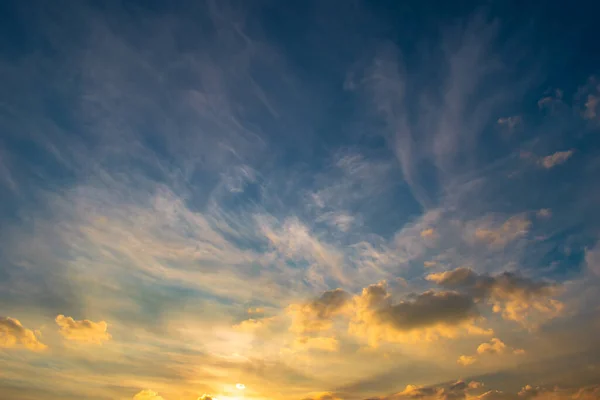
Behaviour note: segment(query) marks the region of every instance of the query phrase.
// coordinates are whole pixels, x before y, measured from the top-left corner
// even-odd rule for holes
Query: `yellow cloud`
[[[46,350],[47,346],[39,341],[38,337],[40,334],[28,329],[24,328],[22,324],[16,319],[9,317],[0,317],[0,348],[11,348],[22,347],[34,351]]]
[[[472,356],[471,356],[462,355],[458,358],[457,363],[461,365],[466,366],[470,365],[476,362],[476,358]]]
[[[163,397],[159,396],[158,393],[151,390],[142,390],[133,397],[133,400],[164,400]]]
[[[338,340],[333,337],[300,337],[295,339],[293,346],[295,350],[303,351],[310,350],[319,350],[331,352],[339,351],[339,344]]]
[[[407,385],[404,391],[388,396],[380,397],[381,400],[406,400],[411,399],[434,400],[469,399],[473,398],[468,394],[473,390],[480,389],[483,385],[482,383],[474,381],[468,383],[461,380],[448,385],[432,386],[425,386]]]
[[[497,338],[492,338],[489,342],[483,343],[479,345],[477,349],[477,353],[481,355],[484,354],[503,354],[506,350],[506,344]]]
[[[394,304],[387,290],[387,282],[383,281],[364,288],[361,295],[354,297],[354,315],[350,323],[349,332],[358,336],[366,338],[370,345],[375,346],[381,341],[401,342],[408,341],[431,340],[441,337],[454,337],[461,328],[467,329],[478,316],[473,300],[469,297],[453,291],[443,291],[439,292],[429,291],[416,295],[409,299]]]
[[[319,393],[313,394],[309,397],[304,399],[305,400],[344,400],[341,398],[336,396],[334,393],[330,392],[323,392]]]
[[[58,315],[55,320],[60,328],[60,332],[66,339],[74,341],[98,344],[111,339],[111,335],[106,332],[108,327],[106,321],[95,322],[88,320],[75,320],[71,317],[67,317],[63,315]]]
[[[331,328],[332,324],[332,318],[343,313],[350,300],[350,295],[342,289],[334,289],[323,293],[320,297],[310,302],[302,304],[292,304],[287,309],[287,313],[292,316],[292,324],[289,330],[299,333],[303,333],[325,331]]]

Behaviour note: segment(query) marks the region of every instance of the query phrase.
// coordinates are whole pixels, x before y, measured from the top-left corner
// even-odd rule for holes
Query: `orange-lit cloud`
[[[461,267],[451,271],[429,274],[426,279],[446,288],[461,289],[473,294],[475,298],[485,300],[491,304],[494,312],[500,313],[506,319],[516,321],[526,325],[531,326],[539,322],[554,318],[562,313],[564,305],[553,297],[559,294],[560,290],[558,286],[550,283],[533,281],[515,274],[507,272],[496,275],[481,275],[468,268]]]
[[[293,349],[298,351],[317,350],[325,351],[330,352],[334,352],[339,350],[339,343],[337,339],[333,337],[310,337],[306,336],[296,338],[293,344]]]
[[[468,394],[474,390],[478,390],[484,385],[480,382],[474,381],[467,382],[460,380],[447,385],[433,386],[425,386],[407,385],[405,389],[401,392],[396,393],[389,396],[380,397],[377,399],[386,400],[400,400],[411,399],[434,400],[458,400],[470,398]]]
[[[55,320],[55,321],[60,328],[61,335],[67,339],[73,341],[100,344],[111,339],[111,335],[107,331],[108,326],[105,321],[95,322],[88,320],[75,320],[71,317],[67,317],[63,315],[58,315]]]
[[[46,349],[46,345],[40,342],[38,338],[39,334],[31,330],[24,327],[19,320],[9,317],[0,317],[0,348],[15,348],[22,347],[34,351],[40,351]]]
[[[341,289],[334,289],[323,293],[319,298],[304,304],[293,304],[288,307],[287,311],[292,317],[293,321],[290,330],[294,332],[301,333],[316,332],[330,329],[332,324],[332,318],[342,313],[345,307],[349,302],[351,297],[348,293]]]
[[[158,393],[148,389],[147,390],[143,390],[136,394],[133,398],[133,400],[164,400]]]
[[[531,222],[523,216],[515,216],[510,218],[500,225],[490,224],[485,224],[476,228],[474,235],[476,241],[485,243],[491,247],[499,249],[504,248],[507,244],[524,235],[528,232],[531,225]]]
[[[365,287],[360,295],[355,297],[355,314],[350,325],[350,332],[367,338],[373,346],[381,340],[396,341],[413,340],[417,338],[426,339],[431,339],[441,336],[454,336],[457,328],[469,326],[478,316],[476,308],[471,297],[452,291],[427,291],[397,303],[393,302],[391,296],[388,292],[386,282],[382,282]]]

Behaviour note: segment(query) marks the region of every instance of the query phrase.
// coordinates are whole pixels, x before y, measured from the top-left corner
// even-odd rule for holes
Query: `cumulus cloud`
[[[512,350],[512,354],[524,354],[524,350],[520,349],[512,349],[508,346],[501,340],[497,338],[493,338],[488,342],[481,343],[476,350],[476,355],[470,356],[465,355],[461,355],[457,361],[458,364],[465,366],[467,366],[477,362],[479,356],[486,356],[501,355],[506,353]]]
[[[321,296],[309,302],[302,304],[293,304],[288,307],[287,311],[292,317],[293,321],[290,330],[294,332],[301,333],[316,332],[330,329],[332,324],[332,318],[342,313],[352,296],[340,288],[324,292]]]
[[[518,399],[527,400],[565,400],[569,399],[590,400],[596,400],[600,398],[600,386],[596,385],[579,388],[565,388],[555,387],[551,388],[543,387],[535,387],[531,385],[525,385],[518,394]]]
[[[398,400],[411,399],[434,400],[463,400],[469,398],[469,392],[479,389],[484,385],[482,383],[475,381],[467,382],[460,380],[447,385],[433,386],[425,386],[407,385],[405,389],[401,392],[396,393],[390,396],[380,397],[381,400]]]
[[[478,355],[488,354],[492,355],[497,354],[501,354],[505,352],[507,347],[506,344],[497,338],[492,338],[489,342],[483,343],[478,346],[477,351]]]
[[[148,389],[141,391],[135,395],[134,394],[133,400],[164,400],[158,393]]]
[[[556,152],[552,154],[541,158],[540,163],[544,168],[549,169],[564,163],[574,154],[574,150],[570,149],[572,150],[560,151]]]
[[[61,335],[67,339],[73,341],[100,344],[111,339],[112,337],[107,331],[108,326],[105,321],[95,322],[86,319],[84,320],[75,320],[71,317],[67,317],[63,315],[58,315],[55,320],[55,321],[60,328]]]
[[[493,306],[493,311],[499,313],[506,319],[516,321],[526,325],[530,323],[536,324],[532,321],[528,321],[529,318],[541,320],[551,319],[561,314],[564,307],[562,303],[554,298],[559,292],[559,287],[551,283],[534,281],[509,272],[493,275],[478,274],[469,268],[461,267],[451,271],[430,274],[425,278],[445,288],[461,289],[470,293],[478,300],[485,300]]]
[[[416,336],[414,335],[405,335],[413,333],[420,337],[431,338],[439,336],[453,336],[455,328],[470,325],[478,316],[474,301],[470,296],[452,291],[428,291],[410,296],[405,300],[395,303],[387,290],[387,283],[383,281],[364,288],[361,294],[355,297],[355,314],[351,322],[350,330],[368,339],[371,344],[375,344],[382,339],[393,341],[401,340],[405,336]]]
[[[457,363],[464,366],[467,366],[475,363],[477,359],[473,356],[462,355],[458,358]]]
[[[9,317],[0,317],[0,348],[15,348],[22,347],[34,351],[46,350],[47,346],[39,341],[40,333],[24,328],[19,320]]]

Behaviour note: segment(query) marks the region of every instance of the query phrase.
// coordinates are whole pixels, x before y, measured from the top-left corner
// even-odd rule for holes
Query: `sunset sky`
[[[600,400],[600,3],[593,1],[456,1],[264,0],[160,1],[0,0],[0,400],[568,400]]]

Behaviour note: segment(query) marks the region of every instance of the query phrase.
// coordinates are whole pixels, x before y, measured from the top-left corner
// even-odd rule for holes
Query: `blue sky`
[[[11,399],[370,399],[600,399],[598,346],[600,251],[600,185],[600,55],[595,25],[599,9],[593,2],[537,2],[329,1],[281,2],[267,1],[217,1],[3,2],[0,6],[0,355],[0,390]]]

